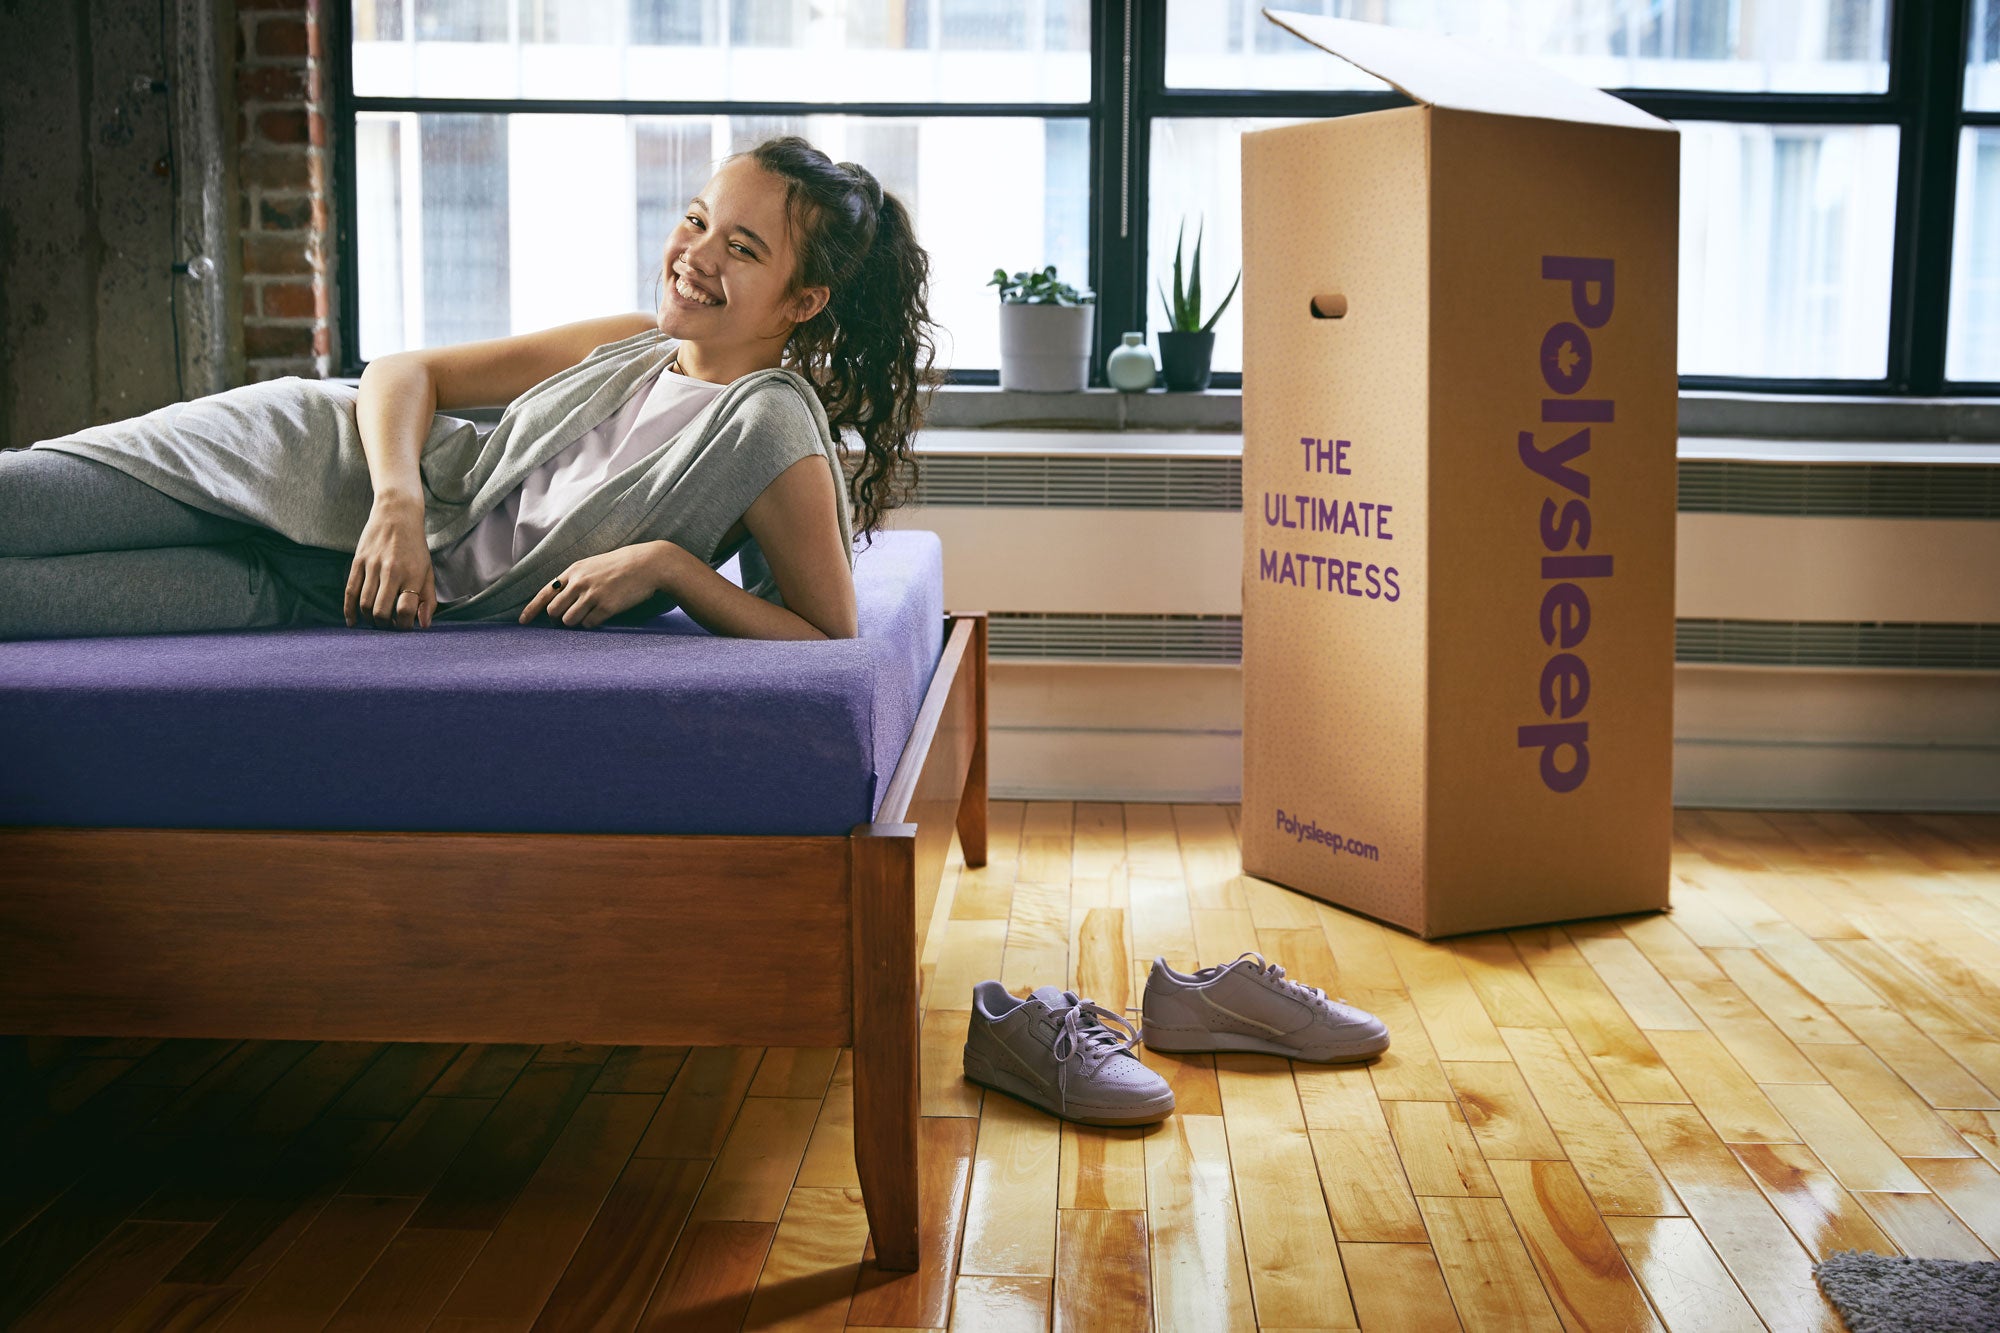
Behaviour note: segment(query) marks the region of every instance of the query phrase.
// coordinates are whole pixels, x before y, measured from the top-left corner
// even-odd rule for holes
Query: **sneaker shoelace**
[[[1196,974],[1211,973],[1218,975],[1246,959],[1253,959],[1263,976],[1283,991],[1300,999],[1326,1006],[1344,1001],[1330,1001],[1323,988],[1308,985],[1287,977],[1283,966],[1266,960],[1260,953],[1247,951],[1228,964],[1202,970]]]
[[[1057,1034],[1052,1049],[1057,1061],[1058,1092],[1063,1106],[1067,1110],[1067,1084],[1074,1055],[1085,1077],[1091,1076],[1109,1059],[1120,1052],[1131,1054],[1142,1035],[1141,1031],[1114,1012],[1086,998],[1081,998],[1070,1007],[1062,1011]],[[1126,1033],[1122,1037],[1109,1024]]]

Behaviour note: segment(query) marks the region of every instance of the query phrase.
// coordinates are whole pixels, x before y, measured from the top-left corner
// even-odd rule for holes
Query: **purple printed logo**
[[[1543,335],[1539,358],[1542,381],[1556,396],[1542,399],[1541,422],[1578,427],[1547,446],[1537,446],[1534,431],[1519,431],[1516,451],[1522,463],[1559,492],[1541,503],[1538,527],[1542,547],[1541,577],[1548,581],[1537,618],[1543,643],[1560,649],[1543,665],[1537,697],[1544,716],[1560,720],[1517,727],[1517,748],[1538,748],[1540,778],[1551,791],[1564,794],[1582,786],[1589,769],[1588,722],[1580,717],[1590,696],[1590,674],[1578,651],[1590,628],[1591,606],[1582,580],[1612,577],[1613,557],[1603,553],[1586,554],[1591,543],[1590,478],[1581,466],[1591,447],[1592,424],[1614,421],[1612,399],[1578,397],[1591,376],[1593,352],[1588,330],[1606,325],[1613,308],[1613,263],[1612,259],[1544,255],[1541,261],[1542,278],[1567,283],[1573,320],[1558,320]]]
[[[1344,853],[1372,861],[1380,860],[1379,849],[1374,845],[1343,836],[1329,829],[1322,829],[1315,820],[1303,823],[1280,808],[1276,810],[1276,828],[1294,836],[1295,841],[1312,841],[1324,845],[1333,853]]]

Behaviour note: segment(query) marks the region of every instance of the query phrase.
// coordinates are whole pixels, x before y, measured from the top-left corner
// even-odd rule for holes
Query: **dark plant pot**
[[[1213,330],[1200,332],[1161,330],[1156,335],[1160,348],[1164,388],[1170,391],[1198,391],[1207,389],[1210,381],[1210,370],[1215,334]]]

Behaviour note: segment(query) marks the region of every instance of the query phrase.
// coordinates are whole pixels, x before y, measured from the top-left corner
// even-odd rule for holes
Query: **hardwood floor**
[[[1810,1266],[1838,1249],[1990,1260],[2000,1243],[2000,816],[1679,812],[1672,913],[1423,942],[1238,873],[1233,806],[993,802],[990,864],[969,871],[953,849],[925,964],[922,1272],[875,1271],[853,1168],[850,1059],[836,1050],[511,1047],[0,1038],[0,1327],[68,1330],[957,1328],[1840,1329]],[[1390,1020],[1395,1046],[1373,1065],[1319,1067],[1254,1056],[1145,1058],[1175,1083],[1177,1114],[1146,1130],[1082,1129],[962,1082],[959,1055],[972,983],[991,976],[1018,990],[1058,980],[1114,1008],[1134,1003],[1153,955],[1191,968],[1253,949]],[[782,986],[744,958],[745,986]]]

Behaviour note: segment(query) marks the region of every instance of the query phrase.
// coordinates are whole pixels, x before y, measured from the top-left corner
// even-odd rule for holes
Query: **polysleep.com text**
[[[1297,842],[1309,840],[1322,844],[1335,853],[1343,852],[1371,861],[1377,861],[1381,858],[1376,845],[1345,837],[1329,829],[1322,829],[1315,820],[1302,823],[1279,808],[1276,812],[1277,827],[1284,832],[1292,834]]]

